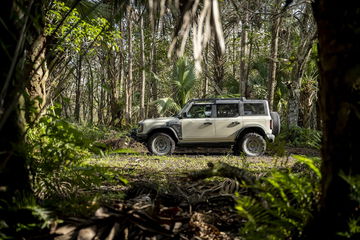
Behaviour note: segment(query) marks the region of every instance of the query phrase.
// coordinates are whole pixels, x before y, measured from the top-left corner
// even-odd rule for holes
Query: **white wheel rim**
[[[153,143],[153,147],[156,152],[160,154],[165,154],[169,152],[171,148],[171,143],[169,138],[165,136],[158,136],[154,139]]]
[[[259,137],[255,136],[251,136],[249,137],[248,137],[245,143],[246,148],[248,152],[255,155],[259,155],[259,154],[263,153],[264,149],[264,144]]]

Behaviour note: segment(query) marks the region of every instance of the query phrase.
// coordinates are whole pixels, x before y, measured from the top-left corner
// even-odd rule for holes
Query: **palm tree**
[[[168,81],[174,87],[174,91],[172,97],[161,98],[153,102],[156,106],[159,114],[162,116],[166,114],[172,114],[178,112],[186,103],[190,98],[192,89],[195,84],[196,80],[195,69],[194,64],[184,57],[180,57],[177,61],[174,67],[171,79],[167,79],[167,83]]]

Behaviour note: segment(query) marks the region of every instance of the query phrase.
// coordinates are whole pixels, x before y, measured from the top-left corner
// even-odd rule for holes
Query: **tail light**
[[[273,129],[273,120],[270,120],[270,129]]]

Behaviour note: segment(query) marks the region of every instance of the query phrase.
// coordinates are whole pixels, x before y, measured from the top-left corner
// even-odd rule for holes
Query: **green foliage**
[[[174,98],[175,102],[181,106],[181,107],[185,105],[186,103],[190,98],[191,91],[194,86],[196,82],[196,78],[194,69],[194,65],[193,63],[188,61],[187,58],[183,57],[178,59],[175,66],[174,67],[172,77],[172,84],[174,85],[175,91],[173,98]]]
[[[88,179],[94,177],[93,169],[81,166],[82,160],[90,156],[92,152],[99,152],[92,144],[92,141],[84,136],[80,130],[74,125],[58,117],[55,107],[45,115],[33,126],[27,130],[26,140],[28,144],[29,157],[29,161],[32,183],[34,191],[37,197],[46,198],[56,195],[67,197],[72,193],[75,193],[79,188],[86,187],[90,187]]]
[[[184,57],[178,59],[173,69],[172,78],[167,82],[170,82],[170,87],[174,89],[171,97],[162,98],[157,100],[152,103],[156,105],[158,113],[162,116],[169,114],[173,114],[180,111],[181,109],[186,103],[190,98],[193,89],[196,82],[196,78],[194,68],[194,63],[190,62]],[[154,74],[156,78],[159,77]],[[158,79],[159,82],[162,79]]]
[[[181,109],[180,105],[175,102],[173,98],[161,98],[157,100],[152,103],[155,104],[157,108],[157,110],[160,115],[160,116],[171,115],[176,113],[180,111]]]
[[[246,220],[245,224],[240,230],[240,235],[248,240],[255,239],[267,239],[272,240],[289,239],[301,237],[302,231],[305,225],[310,218],[319,191],[317,183],[319,179],[318,175],[319,171],[315,166],[311,159],[300,157],[301,163],[308,165],[310,169],[314,171],[316,175],[304,175],[281,170],[277,170],[272,172],[261,181],[258,181],[252,188],[256,194],[255,196],[239,196],[236,207],[239,212]],[[316,179],[309,179],[309,176],[312,176]]]
[[[290,126],[292,127],[284,128],[280,134],[279,138],[283,138],[287,141],[287,145],[293,147],[308,147],[316,149],[320,149],[322,135],[320,131],[315,130],[307,128],[303,128],[295,126]]]
[[[354,201],[358,207],[357,206],[354,212],[353,211],[353,216],[349,219],[348,224],[348,231],[344,232],[338,233],[339,235],[348,239],[358,239],[355,237],[360,235],[360,218],[359,214],[360,198],[360,175],[351,176],[348,176],[343,173],[339,174],[349,185],[351,189],[350,198],[350,199]]]
[[[52,217],[49,211],[39,206],[33,196],[25,194],[17,194],[9,200],[2,199],[0,202],[0,239],[28,239],[34,235],[34,233],[39,234],[39,232],[44,231],[48,232],[51,223],[55,221]]]
[[[114,51],[120,51],[117,42],[121,38],[120,31],[116,31],[111,29],[108,21],[104,18],[96,17],[98,18],[93,18],[87,21],[81,18],[79,12],[74,8],[70,13],[70,8],[60,1],[54,1],[46,17],[46,23],[45,34],[50,36],[51,35],[58,39],[58,43],[56,49],[59,52],[66,52],[70,50],[77,52],[82,51],[92,45],[96,46],[105,45],[108,49],[112,49]],[[94,49],[89,49],[90,53]],[[66,14],[68,14],[65,19]]]

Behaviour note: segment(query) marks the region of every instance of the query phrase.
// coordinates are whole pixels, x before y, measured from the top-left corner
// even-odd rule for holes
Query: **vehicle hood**
[[[175,117],[160,117],[162,118],[146,119],[139,122],[140,123],[145,124],[162,123],[173,121],[178,121],[179,119]]]

